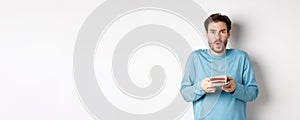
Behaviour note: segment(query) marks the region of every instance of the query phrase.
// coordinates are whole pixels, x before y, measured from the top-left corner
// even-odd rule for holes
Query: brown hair
[[[225,23],[227,28],[227,32],[229,32],[231,29],[231,20],[225,15],[223,15],[219,13],[216,13],[211,15],[205,20],[204,25],[207,33],[208,29],[208,27],[209,23],[214,22],[223,22]]]

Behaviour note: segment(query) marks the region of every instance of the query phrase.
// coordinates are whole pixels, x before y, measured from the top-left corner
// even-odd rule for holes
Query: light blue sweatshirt
[[[192,52],[189,57],[187,61],[184,76],[181,85],[181,89],[180,91],[184,99],[188,102],[193,102],[194,116],[195,120],[246,120],[246,106],[247,102],[255,100],[258,95],[258,88],[253,68],[250,60],[246,52],[240,50],[230,49],[226,49],[226,55],[220,56],[216,56],[212,54],[209,49],[201,49]],[[222,59],[226,58],[226,76],[232,76],[236,84],[236,90],[232,93],[228,93],[223,90],[215,103],[214,107],[205,115],[199,114],[204,112],[203,108],[206,98],[208,101],[208,94],[203,91],[200,84],[202,79],[211,77],[211,61],[215,59]]]

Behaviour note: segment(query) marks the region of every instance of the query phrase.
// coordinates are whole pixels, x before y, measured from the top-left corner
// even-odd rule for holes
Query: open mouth
[[[222,45],[222,41],[220,40],[218,40],[214,42],[215,45],[220,46]]]
[[[216,42],[215,45],[217,48],[221,48],[222,47],[222,43],[220,42]]]

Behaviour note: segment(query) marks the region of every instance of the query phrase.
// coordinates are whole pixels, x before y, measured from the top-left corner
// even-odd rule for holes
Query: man
[[[191,53],[187,61],[185,71],[180,90],[183,97],[187,102],[193,102],[194,116],[195,120],[246,120],[246,106],[247,102],[254,101],[258,94],[258,88],[253,68],[250,60],[246,52],[240,50],[230,49],[226,49],[229,36],[230,38],[231,23],[230,19],[225,15],[217,13],[211,15],[205,20],[204,24],[206,31],[206,35],[210,49],[202,49],[194,51]],[[214,77],[213,73],[221,72],[212,65],[216,63],[214,61],[220,60],[224,62],[218,65],[224,65],[224,70],[221,70],[224,74],[226,76],[227,82],[221,86],[212,85],[212,81],[211,77]]]

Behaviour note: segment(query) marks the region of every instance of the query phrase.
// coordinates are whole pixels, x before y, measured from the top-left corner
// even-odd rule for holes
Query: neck
[[[225,54],[226,50],[226,49],[223,51],[219,53],[214,52],[211,48],[210,51],[213,55],[219,56],[223,56]]]

